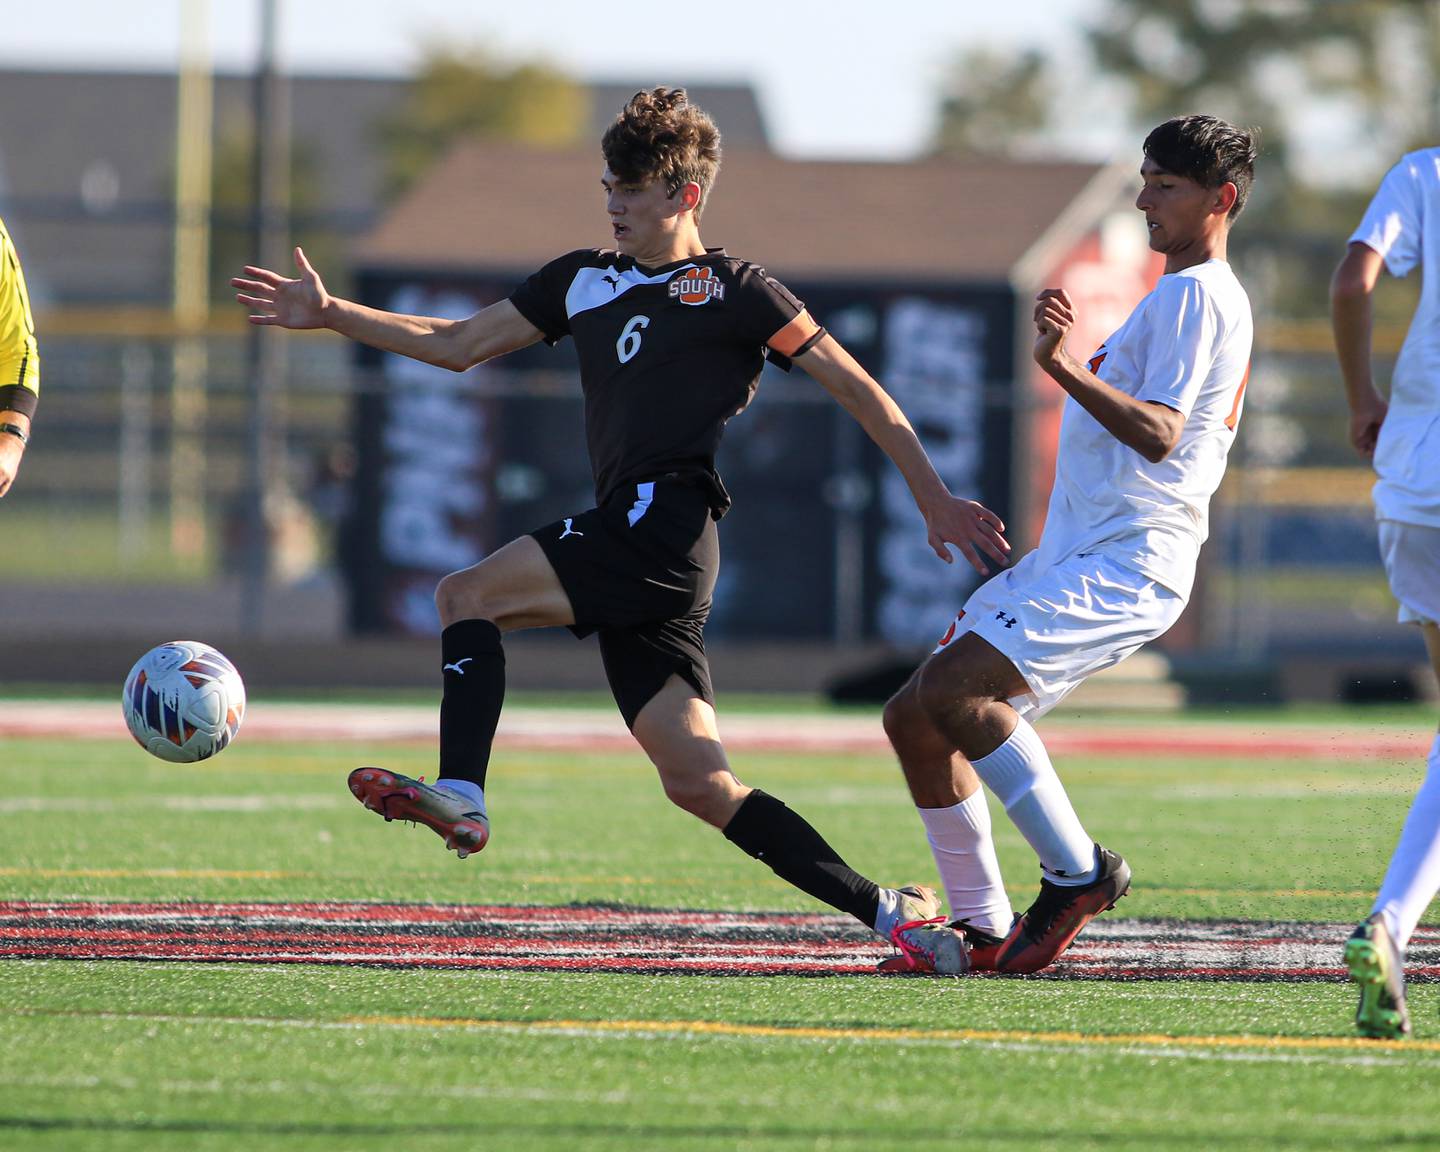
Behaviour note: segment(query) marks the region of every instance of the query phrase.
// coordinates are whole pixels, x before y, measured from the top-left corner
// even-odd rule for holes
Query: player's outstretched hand
[[[270,270],[254,266],[245,266],[243,276],[233,278],[229,283],[238,290],[236,300],[252,310],[248,318],[252,324],[280,326],[291,329],[310,329],[324,327],[324,316],[331,299],[319,275],[307,260],[301,248],[294,249],[295,264],[301,275],[296,279],[287,278]]]
[[[1004,536],[1005,526],[1000,517],[976,501],[952,497],[941,509],[927,518],[929,544],[939,557],[949,563],[954,560],[946,545],[952,544],[958,547],[969,563],[982,575],[989,575],[989,570],[982,555],[988,556],[1001,565],[1008,563],[1011,548]]]

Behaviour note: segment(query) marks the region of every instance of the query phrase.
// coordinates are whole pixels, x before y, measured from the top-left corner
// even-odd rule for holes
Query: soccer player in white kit
[[[1350,410],[1350,438],[1354,447],[1373,462],[1378,479],[1373,491],[1382,557],[1392,591],[1399,603],[1399,621],[1420,625],[1433,670],[1440,676],[1440,147],[1407,154],[1384,178],[1332,279],[1332,325]],[[1438,734],[1429,750],[1426,775],[1414,799],[1370,916],[1360,924],[1345,945],[1344,961],[1362,991],[1356,1021],[1361,1034],[1379,1038],[1400,1038],[1411,1030],[1404,997],[1403,953],[1424,911],[1440,889],[1440,738]],[[1423,269],[1420,301],[1394,369],[1388,405],[1374,386],[1371,364],[1372,294],[1383,267],[1399,278],[1418,265]]]
[[[1081,824],[1032,724],[1090,675],[1115,664],[1171,627],[1185,607],[1207,530],[1209,498],[1220,482],[1240,415],[1252,345],[1252,316],[1247,296],[1226,261],[1227,237],[1251,186],[1256,151],[1252,134],[1209,116],[1188,116],[1163,123],[1146,138],[1136,207],[1145,214],[1150,246],[1165,256],[1164,274],[1119,330],[1081,361],[1065,345],[1076,311],[1064,289],[1043,290],[1034,307],[1036,362],[1069,394],[1062,420],[1053,490],[1039,546],[973,592],[938,647],[885,708],[885,727],[923,821],[950,905],[950,917],[898,925],[891,937],[901,953],[880,965],[883,970],[952,973],[980,970],[1033,973],[1054,961],[1090,919],[1126,893],[1131,870],[1121,857],[1095,843]],[[1032,906],[1015,921],[995,858],[983,780],[1041,860],[1041,891]]]

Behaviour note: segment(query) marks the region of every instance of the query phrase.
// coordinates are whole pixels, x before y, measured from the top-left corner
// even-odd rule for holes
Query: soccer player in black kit
[[[940,901],[929,888],[883,889],[851,869],[806,820],[775,798],[735,778],[718,737],[703,631],[718,570],[717,523],[730,503],[713,461],[725,425],[753,396],[764,361],[803,367],[853,416],[903,473],[927,525],[929,544],[948,563],[953,543],[983,575],[986,555],[1003,563],[1009,550],[999,518],[980,505],[949,494],[900,409],[788,291],[757,266],[701,244],[697,223],[720,164],[719,135],[711,119],[676,88],[637,93],[604,134],[602,181],[615,248],[574,251],[545,265],[505,299],[459,321],[392,314],[333,297],[298,248],[296,280],[253,266],[232,281],[253,323],[297,329],[326,327],[368,345],[459,371],[536,341],[576,340],[597,506],[513,540],[476,565],[442,578],[435,595],[443,628],[439,777],[432,786],[376,767],[355,770],[350,789],[366,806],[387,816],[426,823],[463,857],[483,847],[490,833],[483,788],[504,692],[503,634],[521,628],[567,626],[579,636],[597,633],[609,685],[629,728],[657,769],[667,796],[797,887],[888,936],[897,923],[936,918]]]

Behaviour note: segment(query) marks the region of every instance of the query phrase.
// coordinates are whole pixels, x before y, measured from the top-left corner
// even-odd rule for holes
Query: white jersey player
[[[1168,629],[1185,608],[1208,529],[1208,501],[1220,482],[1242,409],[1253,337],[1249,301],[1226,261],[1227,237],[1252,183],[1255,147],[1251,134],[1209,116],[1169,120],[1146,137],[1137,206],[1145,215],[1152,249],[1165,255],[1164,275],[1118,331],[1082,363],[1064,345],[1076,316],[1067,292],[1049,288],[1037,297],[1035,360],[1069,394],[1061,426],[1055,481],[1044,530],[1037,548],[975,591],[936,650],[886,707],[885,726],[924,824],[950,903],[950,918],[898,926],[891,936],[901,953],[881,966],[893,971],[1037,971],[1053,961],[1090,919],[1126,893],[1131,871],[1121,856],[1097,845],[1083,828],[1031,722],[1048,711],[1087,677],[1121,660]],[[1041,861],[1041,891],[1032,906],[1014,922],[996,862],[982,780],[997,797]]]
[[[1407,154],[1384,178],[1334,275],[1331,294],[1334,334],[1349,405],[1351,442],[1363,456],[1372,457],[1378,479],[1373,492],[1383,560],[1392,591],[1399,602],[1399,621],[1420,625],[1432,667],[1440,676],[1440,147]],[[1362,991],[1356,1025],[1364,1035],[1396,1039],[1411,1030],[1404,998],[1403,955],[1412,933],[1440,887],[1440,737],[1430,747],[1426,774],[1412,805],[1371,914],[1347,941],[1344,960]],[[1418,266],[1422,269],[1420,301],[1393,372],[1388,405],[1374,386],[1371,364],[1372,294],[1383,267],[1401,278]]]

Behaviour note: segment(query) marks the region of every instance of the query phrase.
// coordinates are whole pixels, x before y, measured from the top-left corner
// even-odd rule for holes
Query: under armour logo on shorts
[[[1010,630],[1017,622],[1017,618],[1013,616],[1008,616],[1002,611],[997,612],[995,619],[1000,620],[1005,622],[1005,628]]]
[[[558,539],[563,539],[569,536],[583,537],[584,533],[580,531],[573,529],[573,518],[565,518],[563,522],[564,530]]]
[[[446,671],[454,671],[459,675],[464,676],[463,663],[472,662],[473,658],[463,658],[453,663],[442,664],[442,673]]]

